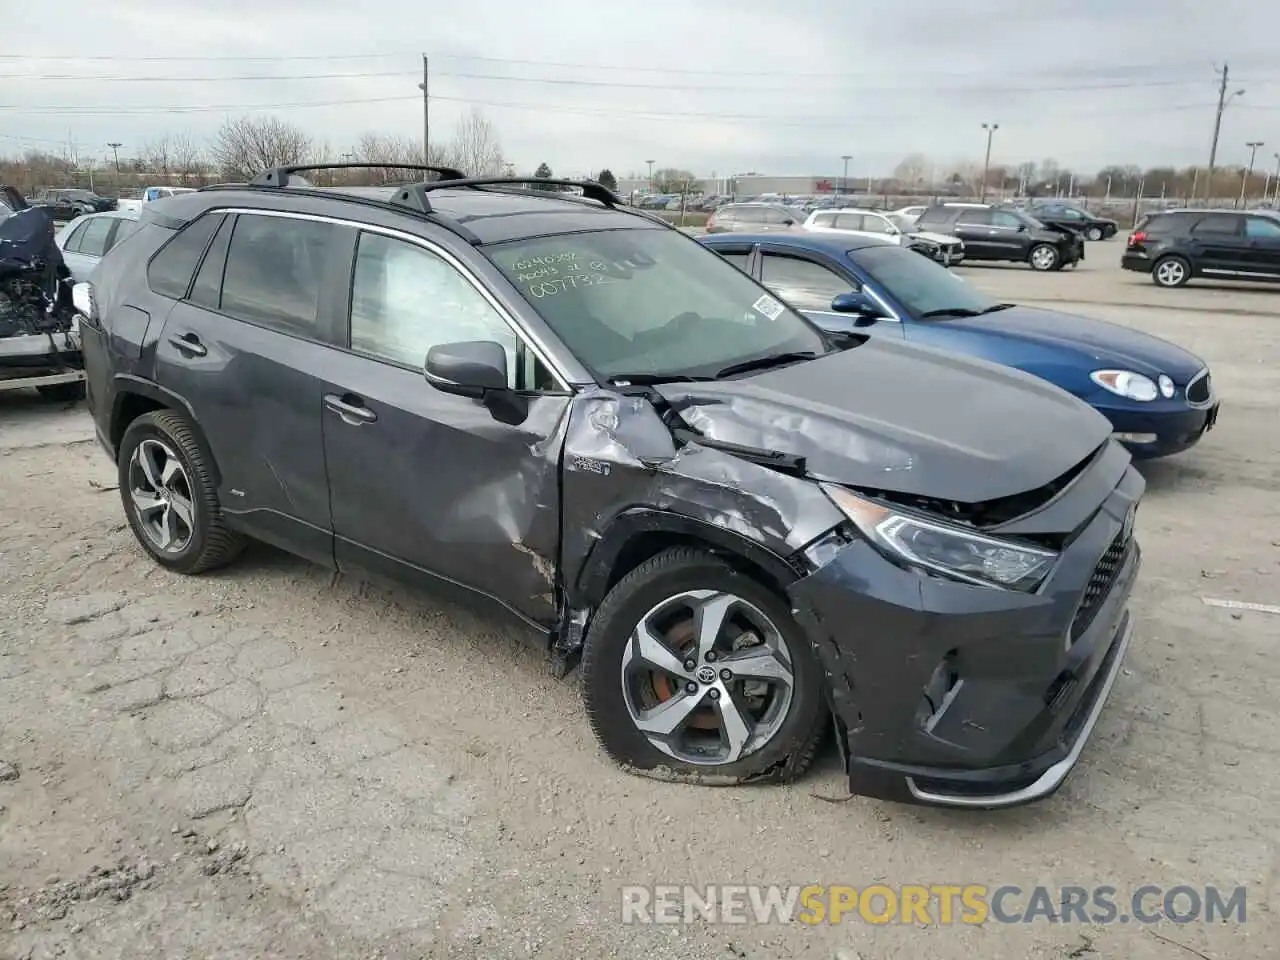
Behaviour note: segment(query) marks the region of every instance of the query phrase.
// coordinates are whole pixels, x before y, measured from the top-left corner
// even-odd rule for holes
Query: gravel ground
[[[1280,297],[1276,292],[1162,291],[1113,269],[1118,244],[1095,245],[1084,269],[1044,278],[1021,269],[965,268],[970,279],[1006,299],[1039,300],[1142,328],[1188,345],[1211,361],[1224,407],[1219,427],[1191,454],[1144,468],[1150,487],[1139,522],[1147,563],[1134,600],[1140,624],[1127,665],[1081,765],[1052,801],[1000,814],[957,815],[845,797],[832,748],[810,776],[789,787],[711,789],[652,782],[623,774],[605,759],[587,732],[574,679],[553,681],[538,651],[508,627],[422,596],[350,581],[262,547],[222,574],[190,579],[164,573],[144,558],[124,524],[112,467],[91,440],[86,415],[23,397],[0,398],[0,957],[773,958],[1093,958],[1250,960],[1275,955],[1280,829],[1280,747],[1276,747],[1279,615],[1206,606],[1202,597],[1280,604]],[[1248,886],[1248,921],[1242,925],[915,925],[621,926],[618,889],[625,883],[841,883],[938,884]]]

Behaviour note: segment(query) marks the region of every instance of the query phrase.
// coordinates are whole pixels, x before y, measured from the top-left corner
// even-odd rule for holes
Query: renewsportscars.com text
[[[800,923],[810,925],[846,923],[953,925],[1054,923],[1121,924],[1246,922],[1246,888],[1144,885],[1125,892],[1113,886],[1020,887],[1015,885],[943,884],[888,886],[878,884],[861,888],[841,885],[707,885],[624,886],[621,892],[621,920],[628,924],[749,923]]]

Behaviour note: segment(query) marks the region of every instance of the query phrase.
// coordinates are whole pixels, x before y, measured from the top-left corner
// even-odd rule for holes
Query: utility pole
[[[999,129],[999,124],[995,123],[983,123],[981,128],[987,131],[987,138],[985,158],[980,190],[979,202],[984,202],[986,190],[989,169],[993,135],[995,131]]]
[[[1212,194],[1217,151],[1223,114],[1231,99],[1244,93],[1244,89],[1235,90],[1228,98],[1227,91],[1229,76],[1229,67],[1225,62],[1220,72],[1219,97],[1215,117],[1214,129],[1206,179],[1206,201],[1211,200]]]
[[[852,155],[842,155],[842,159],[844,164],[841,188],[841,195],[844,195],[848,193],[848,172],[849,164],[852,158]]]
[[[423,96],[423,152],[424,164],[430,164],[429,140],[429,67],[427,54],[423,54],[423,80],[418,86]],[[424,170],[424,181],[428,178]]]
[[[655,160],[647,160],[646,162],[649,168],[649,188],[651,196],[654,192],[654,168]]]
[[[1276,161],[1276,170],[1274,178],[1275,184],[1275,197],[1273,202],[1276,206],[1280,206],[1280,152],[1273,154]]]
[[[113,150],[115,171],[116,175],[115,180],[115,189],[119,194],[120,186],[120,166],[118,152],[119,147],[122,146],[122,142],[108,142],[107,146]]]
[[[1265,144],[1260,141],[1252,141],[1245,144],[1251,150],[1249,163],[1247,169],[1242,176],[1239,198],[1237,202],[1237,208],[1244,207],[1247,186],[1252,174],[1257,150]]]

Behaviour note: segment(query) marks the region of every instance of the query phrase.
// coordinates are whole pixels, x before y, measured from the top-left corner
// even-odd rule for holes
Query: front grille
[[[1075,642],[1088,629],[1102,604],[1108,596],[1123,565],[1132,541],[1133,524],[1126,522],[1096,565],[1077,608],[1071,627],[1071,641]]]
[[[1186,392],[1187,400],[1192,403],[1205,403],[1210,399],[1211,393],[1210,375],[1207,369],[1198,374],[1188,385]]]

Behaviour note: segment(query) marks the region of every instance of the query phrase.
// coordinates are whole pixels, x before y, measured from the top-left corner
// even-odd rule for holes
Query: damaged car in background
[[[54,223],[46,210],[28,205],[19,192],[9,187],[0,187],[0,312],[0,391],[34,388],[47,399],[72,402],[83,396],[84,382],[77,328],[77,315],[72,303],[71,275],[56,244]]]
[[[607,753],[631,772],[709,785],[795,778],[807,769],[832,718],[853,791],[910,802],[990,809],[1052,794],[1078,760],[1118,674],[1132,631],[1129,597],[1141,561],[1133,524],[1144,483],[1103,417],[1063,391],[1021,372],[881,338],[828,335],[719,256],[591,183],[467,178],[447,168],[409,168],[426,182],[382,187],[314,188],[295,167],[149,204],[136,234],[102,261],[92,286],[78,287],[91,406],[100,440],[117,465],[123,510],[142,547],[163,567],[193,575],[230,562],[251,537],[341,570],[446,588],[511,613],[546,641],[559,677],[579,664],[588,721]],[[581,190],[581,196],[541,192],[548,184]]]

